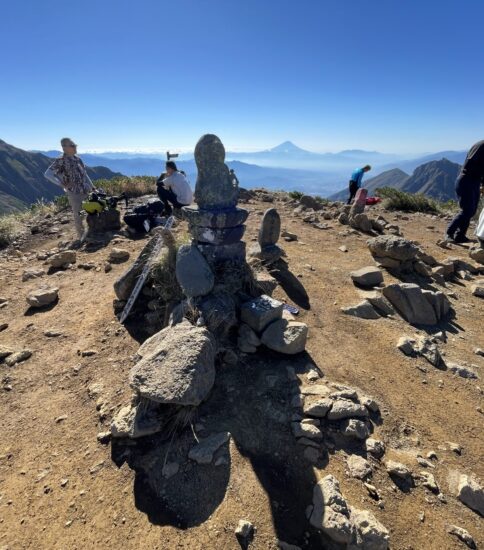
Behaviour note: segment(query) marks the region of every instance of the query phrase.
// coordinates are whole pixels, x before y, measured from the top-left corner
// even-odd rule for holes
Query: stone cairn
[[[179,289],[163,288],[148,304],[150,311],[145,315],[152,315],[158,304],[163,311],[161,329],[145,341],[138,351],[135,364],[130,373],[130,384],[133,390],[132,403],[120,410],[113,420],[111,430],[113,437],[135,438],[165,430],[172,426],[173,419],[185,415],[207,398],[215,380],[215,361],[236,363],[237,352],[254,353],[261,344],[280,353],[293,354],[304,351],[308,332],[307,325],[283,317],[283,304],[270,296],[277,283],[268,273],[254,273],[246,262],[246,245],[242,240],[249,211],[237,207],[238,188],[225,163],[225,149],[218,136],[207,134],[200,139],[195,148],[195,158],[198,170],[195,194],[197,205],[184,207],[183,211],[192,241],[177,248],[172,234],[164,230],[165,251],[170,271],[175,271],[176,277],[170,285]],[[259,235],[258,255],[265,264],[280,258],[284,253],[277,245],[280,232],[280,216],[272,207],[265,213]],[[114,284],[118,305],[123,307],[154,246],[156,235],[145,247],[136,261]],[[153,291],[148,288],[146,294],[153,298]]]

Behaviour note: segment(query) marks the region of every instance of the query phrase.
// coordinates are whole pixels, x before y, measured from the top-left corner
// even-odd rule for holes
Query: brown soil
[[[194,413],[194,431],[203,436],[205,431],[231,431],[229,464],[200,466],[186,460],[186,450],[194,443],[192,429],[179,430],[169,442],[151,437],[133,445],[103,445],[96,440],[97,433],[108,430],[111,416],[130,399],[128,375],[138,343],[113,315],[113,282],[129,264],[114,265],[112,272],[104,273],[103,267],[113,243],[92,252],[78,251],[78,262],[94,262],[100,270],[69,269],[23,283],[20,276],[26,267],[44,267],[34,253],[55,247],[58,238],[36,235],[27,241],[19,255],[5,254],[0,258],[0,292],[10,303],[0,311],[0,321],[10,324],[0,335],[1,345],[34,351],[31,358],[10,368],[0,364],[2,436],[0,447],[0,548],[71,549],[99,548],[240,549],[233,532],[240,518],[251,521],[257,529],[251,550],[276,550],[278,539],[307,548],[331,548],[311,527],[304,516],[316,480],[329,473],[335,474],[350,505],[370,510],[391,532],[391,549],[460,549],[464,546],[445,530],[452,523],[469,530],[479,546],[483,544],[482,520],[449,492],[448,479],[454,471],[473,473],[484,480],[480,380],[467,380],[434,368],[423,359],[406,358],[395,346],[399,336],[416,334],[416,330],[399,318],[367,321],[342,315],[340,308],[360,301],[360,293],[349,280],[348,272],[373,263],[362,234],[346,234],[346,228],[331,220],[329,230],[318,230],[293,216],[291,207],[278,203],[284,227],[298,235],[300,241],[284,243],[289,267],[305,287],[312,307],[298,316],[311,327],[307,354],[294,358],[264,352],[242,358],[237,366],[219,366],[216,385],[208,402]],[[442,501],[420,485],[406,493],[394,487],[382,464],[375,463],[373,482],[384,501],[381,509],[360,482],[345,475],[345,456],[353,449],[338,444],[315,469],[305,461],[290,432],[290,399],[297,391],[297,383],[288,380],[286,367],[293,366],[303,382],[308,362],[316,364],[328,380],[358,387],[378,400],[383,414],[375,426],[375,435],[387,444],[386,458],[405,462],[415,473],[424,470],[415,460],[434,449],[438,457],[432,470],[446,500]],[[448,341],[441,346],[448,359],[476,365],[481,373],[484,359],[472,353],[476,347],[484,348],[482,332],[483,301],[471,295],[468,281],[446,284],[458,297],[451,299],[456,318],[440,327],[447,331]],[[468,258],[465,246],[446,251],[434,244],[444,231],[444,220],[409,214],[408,220],[397,220],[405,237],[419,241],[424,249],[440,260],[448,256]],[[29,290],[47,281],[59,287],[59,302],[50,309],[36,312],[28,311],[25,298]],[[252,203],[246,240],[254,239],[265,203]],[[164,464],[176,460],[184,463],[180,473],[164,482],[160,472]],[[133,259],[146,241],[125,240],[117,245],[130,250]],[[99,395],[89,397],[88,387],[95,383],[103,385]],[[458,442],[463,448],[460,456],[450,450],[447,442]],[[56,329],[64,335],[47,338],[43,332]],[[63,226],[64,238],[71,237],[70,226]],[[280,287],[274,296],[288,300]],[[93,356],[81,356],[85,350],[94,350]],[[337,250],[344,243],[349,253]],[[385,273],[386,283],[394,279]]]

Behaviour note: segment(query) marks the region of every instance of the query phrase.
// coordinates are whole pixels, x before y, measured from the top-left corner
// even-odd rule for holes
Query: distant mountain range
[[[29,152],[19,149],[0,140],[0,213],[22,210],[34,202],[40,199],[52,200],[54,197],[62,194],[61,188],[48,181],[44,176],[44,172],[52,162],[52,158],[40,153]],[[122,174],[113,173],[110,169],[101,166],[86,169],[92,181],[102,178],[109,179]]]
[[[461,167],[460,165],[445,158],[439,160],[433,160],[415,168],[411,176],[397,168],[385,171],[373,178],[367,180],[363,180],[363,185],[368,191],[370,195],[374,195],[376,190],[383,187],[393,187],[409,193],[421,193],[440,201],[446,201],[451,199],[455,199],[455,182]],[[345,189],[329,197],[334,200],[345,200],[348,196],[348,190]]]

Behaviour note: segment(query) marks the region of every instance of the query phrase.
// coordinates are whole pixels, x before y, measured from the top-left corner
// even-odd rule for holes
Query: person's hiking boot
[[[454,237],[454,242],[458,244],[463,244],[472,242],[474,242],[465,235],[456,235],[455,239]]]

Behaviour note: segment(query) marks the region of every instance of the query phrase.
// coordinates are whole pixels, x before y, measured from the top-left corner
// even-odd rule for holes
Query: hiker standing
[[[239,181],[235,173],[234,169],[230,169],[229,172],[231,178],[235,188],[239,186]]]
[[[456,243],[465,243],[470,241],[466,235],[471,220],[477,211],[480,197],[480,189],[484,182],[484,140],[481,140],[472,146],[467,155],[456,182],[456,192],[461,210],[452,221],[447,229],[446,236],[447,239]]]
[[[347,204],[351,204],[351,203],[355,196],[357,191],[361,186],[362,180],[365,173],[371,170],[371,165],[367,165],[362,168],[356,169],[352,174],[349,183],[349,191],[350,195]]]
[[[88,194],[94,187],[87,173],[84,163],[77,154],[77,145],[69,138],[62,138],[61,143],[63,151],[63,155],[55,160],[46,171],[44,175],[48,180],[64,189],[73,212],[75,228],[77,233],[78,238],[82,243],[84,230],[80,213],[82,202],[86,199]]]
[[[164,211],[165,215],[171,215],[172,211],[172,207],[179,209],[192,203],[193,199],[193,195],[188,181],[184,174],[179,171],[174,161],[167,161],[165,166],[166,174],[162,174],[157,181],[157,192],[160,199],[164,204]]]

